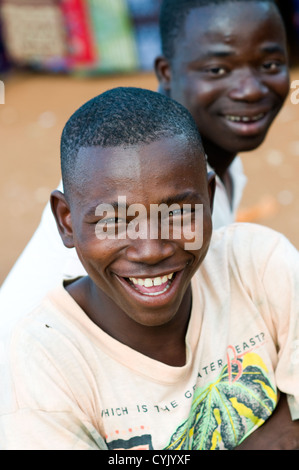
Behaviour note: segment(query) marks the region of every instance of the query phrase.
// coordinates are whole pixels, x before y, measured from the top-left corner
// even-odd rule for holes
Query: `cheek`
[[[199,74],[195,72],[190,72],[178,76],[174,75],[171,88],[171,97],[186,107],[191,113],[196,114],[203,111],[216,101],[222,90],[217,84],[202,80],[199,79]]]
[[[192,252],[193,256],[199,261],[203,259],[207,251],[210,241],[212,230],[212,224],[210,214],[205,213],[204,207],[201,207],[196,210],[195,215],[191,223],[186,219],[183,225],[182,234],[182,248],[187,251]]]
[[[186,93],[186,101],[188,102],[188,106],[187,106],[200,128],[204,127],[205,120],[214,115],[218,108],[218,106],[221,102],[221,99],[225,91],[225,88],[222,83],[218,82],[207,82],[196,80],[198,81],[194,81]]]
[[[289,92],[290,88],[290,78],[288,74],[289,73],[285,73],[274,77],[271,83],[271,87],[279,98],[280,98],[281,102],[282,103],[283,103],[287,96]]]
[[[84,230],[77,231],[74,241],[75,246],[78,256],[89,275],[90,268],[103,269],[108,265],[111,258],[112,254],[111,240],[99,240],[96,235],[95,226],[91,225]]]

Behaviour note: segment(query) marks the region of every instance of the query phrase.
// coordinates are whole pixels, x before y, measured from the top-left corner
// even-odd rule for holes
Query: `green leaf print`
[[[277,400],[276,389],[270,382],[266,374],[267,370],[261,358],[256,353],[249,353],[237,362],[225,366],[217,380],[204,388],[197,388],[193,400],[188,420],[182,424],[172,436],[166,449],[179,450],[202,450],[231,449],[237,446],[255,428],[263,424],[273,411]]]

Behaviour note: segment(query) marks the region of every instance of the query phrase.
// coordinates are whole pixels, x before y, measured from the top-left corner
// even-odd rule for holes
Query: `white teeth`
[[[162,291],[158,292],[148,293],[144,293],[144,295],[151,296],[156,296],[161,294],[167,291],[170,286],[170,284],[167,284],[167,285]]]
[[[165,283],[169,280],[172,279],[174,273],[170,273],[172,274],[165,275],[161,277],[149,278],[144,279],[131,277],[129,278],[130,280],[133,284],[148,287],[157,286],[161,285]]]
[[[231,121],[238,122],[242,121],[241,120],[241,118],[236,116],[226,116],[227,119]]]
[[[226,118],[231,121],[236,122],[254,122],[259,120],[263,118],[264,117],[264,113],[259,113],[261,114],[252,117],[244,116],[240,116],[226,115]]]

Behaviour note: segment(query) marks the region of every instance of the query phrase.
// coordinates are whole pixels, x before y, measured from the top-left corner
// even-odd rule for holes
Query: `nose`
[[[258,101],[265,97],[268,91],[268,87],[263,83],[261,79],[256,72],[249,68],[248,69],[240,71],[234,78],[229,94],[230,98],[237,101],[254,102]]]
[[[175,253],[175,248],[174,243],[168,240],[158,239],[152,239],[148,238],[146,239],[139,239],[135,240],[131,245],[127,247],[126,254],[129,261],[136,263],[141,263],[149,265],[155,265],[160,263],[170,257]]]

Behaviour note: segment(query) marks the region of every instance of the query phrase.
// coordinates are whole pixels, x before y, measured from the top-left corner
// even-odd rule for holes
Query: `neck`
[[[176,367],[183,366],[186,361],[186,355],[185,338],[189,322],[192,301],[191,284],[188,288],[182,300],[179,310],[174,317],[168,324],[154,327],[150,327],[139,324],[130,319],[104,292],[100,291],[88,277],[84,277],[65,287],[69,293],[85,312],[94,323],[113,338],[144,355],[163,363]]]
[[[203,138],[203,144],[207,157],[209,165],[211,166],[219,178],[224,182],[226,174],[228,168],[236,156],[236,154],[231,152],[226,151],[223,149],[208,141]]]
[[[141,326],[139,335],[137,334],[132,338],[131,347],[144,355],[163,363],[175,367],[180,367],[185,365],[186,361],[186,336],[191,314],[192,299],[191,286],[190,286],[185,295],[182,301],[181,306],[174,319],[170,322],[168,324],[157,327],[147,327],[146,336],[143,331],[144,327]]]

